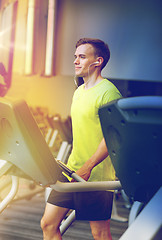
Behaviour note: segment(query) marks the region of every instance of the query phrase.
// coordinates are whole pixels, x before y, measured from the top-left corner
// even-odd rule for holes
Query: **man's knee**
[[[47,203],[46,206],[45,211],[40,223],[41,227],[43,231],[44,240],[45,239],[54,239],[54,237],[57,239],[61,239],[60,235],[60,225],[66,214],[69,210],[70,209],[63,208]]]
[[[44,217],[43,216],[40,222],[40,225],[43,231],[44,230],[45,230],[48,225]]]
[[[96,228],[92,228],[91,230],[93,237],[95,240],[99,240],[103,239],[104,240],[109,239],[107,238],[108,232],[107,233],[108,230]]]
[[[51,222],[48,222],[48,219],[47,219],[43,216],[41,220],[40,225],[44,234],[49,234],[47,235],[51,234],[49,235],[53,234],[52,235],[56,233],[59,229],[59,225],[58,227],[55,223],[55,221]]]
[[[110,222],[109,220],[107,221],[102,221],[94,222],[90,222],[91,227],[91,231],[94,239],[97,240],[112,240],[111,234],[110,231]]]
[[[98,229],[92,228],[91,230],[93,238],[96,240],[97,240],[101,239],[102,231],[101,231]]]

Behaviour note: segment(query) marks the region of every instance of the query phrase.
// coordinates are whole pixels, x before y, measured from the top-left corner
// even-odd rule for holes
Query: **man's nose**
[[[75,57],[74,64],[79,64],[79,60],[80,59],[76,58]]]

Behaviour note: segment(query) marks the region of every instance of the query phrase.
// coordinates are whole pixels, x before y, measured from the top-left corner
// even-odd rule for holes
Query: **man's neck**
[[[88,76],[90,77],[84,78],[83,78],[85,86],[84,88],[87,89],[94,87],[96,85],[104,79],[101,75],[96,76],[92,75]]]

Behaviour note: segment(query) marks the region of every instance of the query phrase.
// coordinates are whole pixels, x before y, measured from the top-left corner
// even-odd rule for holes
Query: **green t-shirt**
[[[73,170],[76,171],[81,168],[84,163],[95,153],[100,143],[103,138],[103,135],[100,123],[98,112],[99,108],[103,105],[113,100],[117,99],[121,97],[121,95],[115,86],[110,82],[106,78],[93,87],[87,90],[84,89],[84,84],[79,87],[75,92],[73,98],[71,109],[72,124],[73,134],[73,148],[70,156],[68,160],[68,167]],[[109,155],[107,158],[95,167],[93,169],[90,176],[89,181],[100,181],[115,180],[115,172],[111,162]]]

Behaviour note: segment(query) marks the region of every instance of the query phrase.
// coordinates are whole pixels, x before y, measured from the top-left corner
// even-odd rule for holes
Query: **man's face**
[[[75,75],[79,77],[87,77],[89,73],[90,69],[93,70],[90,67],[93,62],[97,61],[97,60],[94,54],[94,49],[92,45],[90,44],[84,44],[82,45],[81,45],[76,49],[74,57],[75,57],[74,63],[75,65]]]

